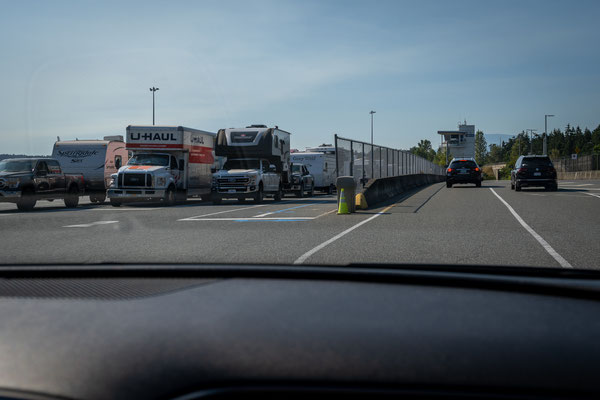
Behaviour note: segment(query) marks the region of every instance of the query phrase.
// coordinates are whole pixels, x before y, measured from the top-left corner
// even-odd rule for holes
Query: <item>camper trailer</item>
[[[122,136],[106,136],[101,140],[68,140],[64,141],[58,140],[53,147],[52,158],[58,160],[64,173],[71,174],[82,174],[84,178],[85,194],[90,196],[90,201],[101,203],[106,200],[106,193],[112,174],[116,173],[121,166],[126,164],[128,160],[128,153]]]

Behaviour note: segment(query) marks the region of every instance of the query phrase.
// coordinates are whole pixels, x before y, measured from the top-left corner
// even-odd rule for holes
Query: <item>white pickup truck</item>
[[[275,201],[280,201],[283,194],[283,187],[281,181],[281,174],[276,171],[276,167],[270,164],[268,160],[264,159],[228,159],[221,170],[213,174],[212,191],[212,203],[219,204],[223,198],[235,198],[242,201],[250,197],[256,203],[260,203],[265,196],[272,196]]]

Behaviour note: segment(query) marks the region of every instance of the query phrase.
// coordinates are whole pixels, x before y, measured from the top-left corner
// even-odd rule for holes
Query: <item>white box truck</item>
[[[218,131],[215,147],[215,155],[228,158],[223,168],[213,175],[213,186],[212,201],[216,204],[220,203],[223,198],[234,198],[242,201],[249,197],[257,203],[261,202],[264,196],[271,196],[277,201],[281,200],[284,187],[290,183],[290,133],[282,130],[277,127],[269,128],[265,125],[252,125],[242,128],[222,129]]]
[[[126,127],[126,148],[132,152],[129,162],[113,175],[112,184],[108,191],[108,196],[112,205],[117,207],[126,202],[153,201],[160,201],[167,205],[173,205],[178,200],[183,201],[189,197],[206,197],[210,196],[212,171],[215,166],[214,146],[215,134],[210,132],[178,126],[130,126]]]
[[[109,186],[112,174],[116,173],[121,166],[128,162],[128,153],[122,135],[115,136],[106,136],[101,140],[57,140],[53,147],[52,158],[58,160],[64,173],[71,174],[81,174],[84,178],[85,195],[89,195],[91,203],[103,203],[106,198],[106,191]]]
[[[331,147],[327,145],[317,147],[308,148],[303,152],[295,152],[291,154],[291,162],[305,165],[310,173],[314,178],[314,189],[324,191],[331,194],[335,188],[335,181],[337,176],[336,171],[336,164],[335,147]]]

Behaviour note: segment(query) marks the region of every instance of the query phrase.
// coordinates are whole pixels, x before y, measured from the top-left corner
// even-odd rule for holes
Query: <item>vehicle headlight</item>
[[[107,186],[109,187],[113,187],[115,183],[115,179],[111,178],[110,177],[107,181]]]
[[[300,178],[298,176],[294,176],[292,179],[294,183],[298,183],[300,182]]]
[[[166,178],[164,177],[157,177],[156,180],[156,184],[158,187],[162,187],[166,185]]]
[[[9,178],[7,179],[7,183],[9,187],[10,188],[16,188],[18,187],[20,182],[18,178]]]
[[[257,177],[255,176],[250,176],[249,181],[249,182],[251,185],[255,185],[257,180]]]

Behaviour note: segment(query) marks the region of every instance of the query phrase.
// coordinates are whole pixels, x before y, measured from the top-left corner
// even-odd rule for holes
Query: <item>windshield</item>
[[[458,269],[503,266],[600,270],[600,58],[600,1],[353,0],[87,1],[4,1],[0,18],[0,89],[0,246],[0,264],[56,265],[87,264],[210,264],[263,265],[408,266],[445,265]],[[44,161],[30,179],[7,173],[32,170],[34,157]]]
[[[133,166],[137,165],[152,166],[169,166],[170,157],[168,155],[154,154],[139,154],[134,156],[128,161],[127,165],[131,165]]]
[[[241,169],[260,169],[260,162],[261,161],[257,160],[232,159],[227,161],[224,166],[224,170]]]
[[[4,160],[0,162],[0,172],[31,172],[35,168],[36,160]]]

